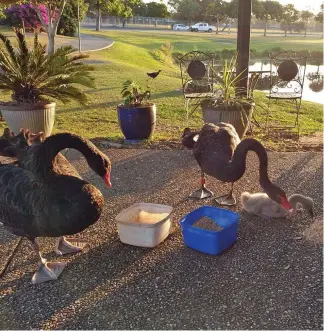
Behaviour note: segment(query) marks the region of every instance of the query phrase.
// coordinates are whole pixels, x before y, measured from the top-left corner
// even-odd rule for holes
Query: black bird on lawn
[[[153,79],[155,79],[159,74],[162,70],[160,70],[156,72],[147,73],[147,75]]]

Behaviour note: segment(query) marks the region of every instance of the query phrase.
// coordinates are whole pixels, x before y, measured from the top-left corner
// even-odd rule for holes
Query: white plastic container
[[[147,203],[137,203],[121,211],[116,217],[117,227],[119,234],[120,240],[124,243],[136,246],[145,247],[154,247],[166,239],[169,234],[171,225],[170,215],[173,209],[173,207],[166,205]]]

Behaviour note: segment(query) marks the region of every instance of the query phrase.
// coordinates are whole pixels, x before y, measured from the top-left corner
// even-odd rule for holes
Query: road
[[[132,26],[126,26],[124,29],[121,25],[117,26],[102,24],[101,27],[102,30],[109,30],[114,31],[118,30],[126,32],[139,31],[153,33],[151,32],[160,33],[170,33],[191,34],[196,35],[207,34],[202,32],[178,31],[174,31],[170,29],[155,27],[157,28],[143,27],[139,28]],[[95,30],[95,24],[91,23],[85,23],[87,22],[81,24],[83,29]],[[267,34],[270,37],[274,37],[278,36],[280,37],[284,37],[284,32],[279,33],[275,32],[268,31]],[[250,33],[254,36],[263,36],[263,31],[253,31]],[[304,37],[304,34],[292,34],[288,33],[286,37]],[[307,37],[315,37],[322,38],[321,34],[308,33]],[[234,33],[232,29],[231,35],[226,32],[221,32],[220,35],[236,36],[236,30]],[[211,33],[212,35],[216,33]]]

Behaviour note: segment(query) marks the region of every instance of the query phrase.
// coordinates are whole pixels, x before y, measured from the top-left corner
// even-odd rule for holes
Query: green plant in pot
[[[35,33],[33,47],[28,47],[25,35],[16,30],[16,40],[17,46],[13,46],[10,40],[2,34],[0,34],[0,90],[4,92],[11,92],[11,102],[0,102],[0,110],[10,130],[17,134],[21,128],[29,129],[33,132],[38,132],[43,131],[45,136],[50,136],[54,124],[56,100],[66,103],[70,101],[74,100],[84,106],[87,102],[87,95],[74,85],[79,85],[89,87],[94,87],[94,80],[89,73],[94,68],[79,61],[89,56],[84,54],[72,54],[75,50],[70,46],[66,46],[59,48],[52,54],[47,54],[46,49],[46,45],[42,45],[38,40],[37,34]]]
[[[121,95],[124,100],[124,103],[117,106],[118,119],[121,130],[126,139],[126,140],[133,141],[149,139],[155,130],[156,120],[156,105],[150,102],[151,90],[149,86],[144,90],[139,84],[132,80],[126,80],[123,84]]]
[[[235,71],[237,60],[237,56],[235,56],[230,60],[224,60],[222,68],[222,75],[220,76],[215,72],[218,82],[215,95],[214,97],[204,99],[201,104],[204,122],[216,124],[222,122],[227,122],[233,125],[241,139],[245,135],[252,115],[254,103],[252,99],[245,97],[237,97],[234,92],[238,92],[237,84],[242,78],[242,72],[236,75]]]

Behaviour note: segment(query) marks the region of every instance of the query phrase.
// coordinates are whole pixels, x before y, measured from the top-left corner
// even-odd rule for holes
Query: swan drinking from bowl
[[[233,194],[233,188],[234,182],[238,181],[244,174],[246,167],[246,158],[248,151],[254,151],[257,155],[259,159],[259,180],[261,186],[271,199],[283,206],[287,210],[291,209],[285,193],[281,188],[271,182],[268,176],[268,161],[267,152],[260,142],[254,139],[247,139],[240,141],[235,129],[231,124],[225,123],[219,123],[218,125],[210,124],[205,124],[200,131],[195,131],[188,128],[185,129],[182,138],[183,145],[193,149],[194,156],[202,171],[201,188],[190,195],[190,197],[199,198],[203,198],[211,196],[211,191],[207,190],[205,186],[205,174],[213,177],[221,181],[231,183],[231,191],[227,194],[216,198],[216,202],[222,205],[232,205],[236,204],[236,200]]]

